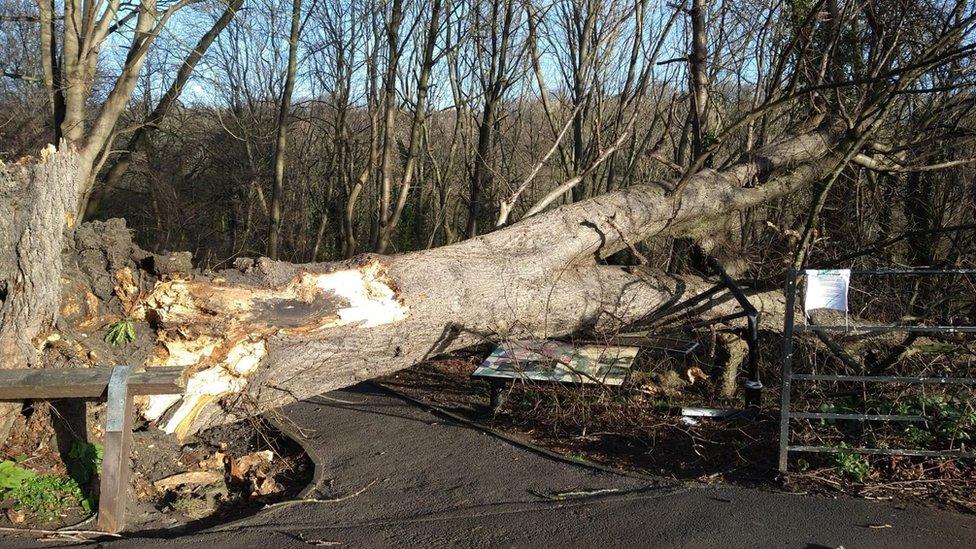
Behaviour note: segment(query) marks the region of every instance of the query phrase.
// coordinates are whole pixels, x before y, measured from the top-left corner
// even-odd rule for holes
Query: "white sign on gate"
[[[848,312],[848,293],[851,269],[819,270],[806,270],[806,288],[804,308],[806,314],[809,315],[810,311],[817,309],[828,309]]]

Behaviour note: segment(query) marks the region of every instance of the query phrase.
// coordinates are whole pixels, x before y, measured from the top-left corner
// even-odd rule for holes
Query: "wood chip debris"
[[[264,450],[247,454],[231,461],[230,474],[233,478],[240,480],[253,470],[261,467],[272,462],[275,454],[270,450]]]
[[[216,483],[224,478],[223,473],[218,471],[191,471],[172,475],[156,481],[152,484],[155,488],[162,491],[175,489],[180,486],[204,486]]]

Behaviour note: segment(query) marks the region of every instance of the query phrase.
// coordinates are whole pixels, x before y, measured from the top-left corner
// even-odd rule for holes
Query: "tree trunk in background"
[[[478,235],[478,219],[481,214],[482,190],[486,188],[490,177],[488,173],[487,159],[490,155],[490,150],[492,142],[492,130],[495,123],[495,102],[487,99],[478,128],[478,141],[475,153],[473,171],[470,183],[468,207],[468,217],[465,229],[465,238],[472,238]]]
[[[708,58],[707,43],[708,34],[705,21],[708,0],[693,0],[689,15],[691,26],[691,49],[688,55],[689,110],[681,135],[677,152],[677,164],[684,167],[686,160],[690,164],[703,155],[706,147],[705,139],[710,130],[708,115],[708,76],[706,64]],[[686,267],[696,243],[690,239],[684,238],[675,240],[669,270],[680,270]],[[702,160],[700,165],[710,167],[710,160]],[[685,159],[690,137],[690,158]]]
[[[297,53],[301,21],[301,0],[293,0],[289,41],[288,62],[284,87],[280,103],[277,125],[277,135],[274,162],[274,179],[271,198],[268,244],[268,256],[276,260],[279,256],[279,246],[281,227],[282,204],[284,196],[284,177],[287,148],[287,127],[295,81],[297,64]]]
[[[491,41],[488,62],[488,79],[481,79],[484,101],[481,118],[478,127],[478,140],[474,158],[474,165],[470,185],[468,218],[465,230],[466,237],[471,238],[478,235],[478,220],[481,213],[484,192],[489,186],[491,179],[489,160],[490,162],[493,137],[499,110],[503,97],[509,86],[509,70],[510,44],[514,14],[514,0],[509,0],[504,3],[504,10],[500,32],[497,27],[501,0],[492,3],[491,12],[491,24],[494,36],[501,35],[500,45],[495,40]]]
[[[387,137],[391,138],[384,149],[384,170],[383,195],[374,248],[377,253],[385,253],[390,245],[391,241],[407,202],[421,152],[422,128],[425,123],[428,95],[441,15],[442,0],[431,0],[431,20],[424,44],[417,82],[417,91],[415,108],[412,116],[409,135],[409,142],[405,157],[403,171],[398,181],[397,199],[390,210],[390,190],[388,176],[387,152],[392,152],[392,127],[388,128]],[[387,123],[392,123],[389,117]]]
[[[143,151],[147,143],[150,132],[156,128],[178,100],[195,67],[211,45],[236,15],[244,0],[231,0],[225,8],[221,16],[208,31],[200,39],[197,44],[182,63],[171,85],[145,120],[133,133],[129,141],[128,149],[119,156],[106,173],[101,184],[94,189],[87,208],[88,216],[98,211],[99,204],[110,191],[115,188],[130,166],[134,155]]]
[[[710,131],[708,120],[708,76],[706,64],[708,58],[707,43],[708,34],[705,24],[707,5],[706,0],[692,0],[690,15],[692,27],[692,47],[689,59],[691,100],[689,117],[692,135],[692,157],[695,158],[702,154],[705,148],[705,141]]]
[[[29,159],[10,166],[0,162],[0,368],[38,367],[38,354],[35,347],[35,339],[45,334],[55,321],[61,301],[62,252],[65,247],[65,232],[73,227],[78,188],[78,157],[72,149],[53,154],[53,146],[48,146],[36,162]],[[5,440],[13,419],[20,408],[20,404],[2,403],[0,407],[0,442]]]

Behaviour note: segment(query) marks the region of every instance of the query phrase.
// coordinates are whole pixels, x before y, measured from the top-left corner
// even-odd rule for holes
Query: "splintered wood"
[[[161,282],[133,311],[133,317],[148,319],[157,329],[157,347],[149,366],[187,366],[184,395],[153,395],[140,404],[143,416],[150,420],[160,420],[162,430],[182,439],[191,432],[194,422],[208,405],[227,395],[242,393],[268,351],[267,338],[277,334],[290,335],[311,334],[334,327],[352,325],[368,328],[403,320],[408,313],[388,279],[383,264],[374,260],[358,268],[324,273],[302,272],[282,288],[262,288],[222,283],[217,280],[197,281],[175,280]]]

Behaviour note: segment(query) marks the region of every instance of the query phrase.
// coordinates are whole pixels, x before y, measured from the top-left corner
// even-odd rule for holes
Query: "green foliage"
[[[819,413],[850,413],[854,411],[842,402],[824,402],[819,407]],[[831,419],[820,419],[820,425],[836,425],[838,420]]]
[[[16,509],[29,512],[41,520],[51,520],[59,516],[65,509],[79,505],[87,512],[91,512],[93,507],[92,502],[85,497],[79,485],[74,479],[59,475],[38,475],[9,460],[0,462],[0,498],[14,500]]]
[[[957,353],[960,351],[960,347],[956,345],[945,343],[936,342],[930,343],[920,344],[916,346],[917,350],[922,353],[946,354],[953,353]]]
[[[934,436],[926,430],[914,425],[909,425],[904,429],[904,433],[908,440],[915,446],[924,447],[932,443]]]
[[[127,344],[135,339],[135,332],[133,323],[128,320],[120,320],[108,326],[110,327],[103,340],[114,346],[119,346]]]
[[[85,499],[78,484],[72,478],[56,475],[39,475],[31,478],[17,488],[7,491],[3,496],[17,501],[17,508],[22,510],[29,511],[41,520],[50,520],[57,517],[64,510],[70,507],[79,505],[89,511],[91,506],[84,503]]]
[[[940,446],[957,445],[961,449],[965,449],[966,443],[976,437],[976,411],[968,399],[938,394],[904,399],[890,405],[878,407],[882,412],[903,415],[916,415],[932,418],[924,424],[904,426],[902,432],[908,440],[919,446]]]
[[[580,452],[568,452],[565,456],[572,460],[579,463],[585,464],[592,463],[587,459],[586,455]]]
[[[870,398],[867,402],[857,402],[857,397],[843,398],[820,404],[817,411],[825,413],[861,413],[906,416],[921,416],[925,421],[905,422],[889,422],[885,426],[872,428],[871,436],[880,438],[882,445],[888,447],[906,447],[937,450],[950,449],[966,450],[976,438],[976,403],[968,397],[949,394],[930,393],[921,395],[908,395],[893,399]],[[847,438],[866,436],[858,423],[850,420],[819,419],[820,426],[832,426],[838,434],[845,433]]]
[[[68,455],[69,460],[68,469],[70,476],[81,485],[86,485],[100,472],[104,454],[104,450],[103,446],[99,444],[86,442],[76,439],[73,443]]]
[[[814,4],[813,0],[790,0],[787,2],[788,12],[788,18],[793,31],[798,32],[802,24],[810,12]]]
[[[803,458],[798,458],[796,467],[800,471],[807,471],[811,468],[810,462]]]
[[[19,466],[16,462],[8,460],[0,463],[0,492],[17,488],[27,481],[35,476],[32,472]]]
[[[702,147],[706,149],[718,143],[718,138],[714,132],[705,132],[702,136]]]
[[[859,482],[863,482],[871,472],[871,467],[870,463],[864,456],[851,452],[843,451],[835,454],[835,461],[841,474],[850,479]],[[848,445],[842,445],[844,449]]]

